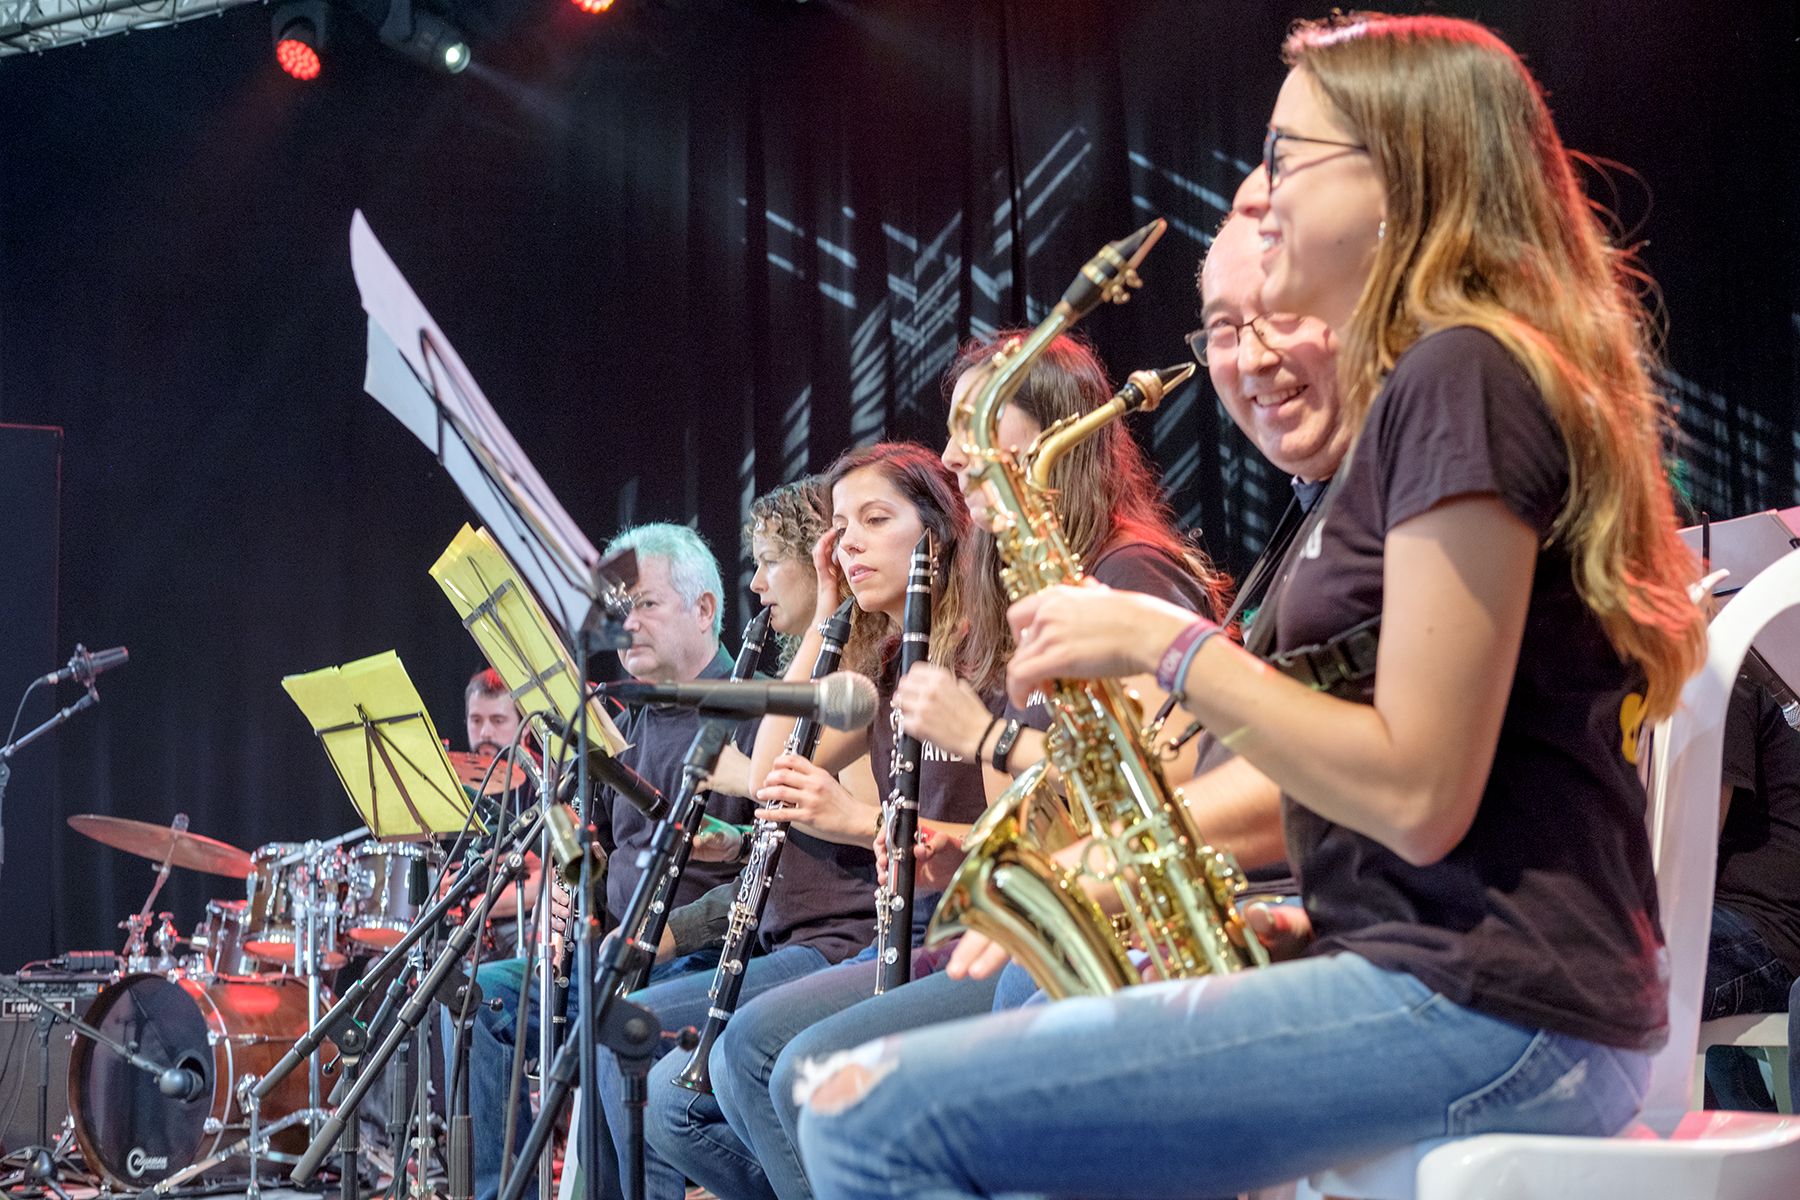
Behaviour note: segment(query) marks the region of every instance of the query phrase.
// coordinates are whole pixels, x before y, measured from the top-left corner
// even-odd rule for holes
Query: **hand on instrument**
[[[926,662],[919,662],[899,681],[893,699],[893,707],[900,712],[903,730],[907,734],[967,760],[978,755],[976,740],[990,724],[991,714],[972,686],[958,679],[951,670]]]
[[[874,827],[880,809],[858,800],[829,772],[799,755],[784,753],[776,759],[756,797],[760,805],[755,814],[760,819],[799,823],[822,834],[860,845]]]
[[[830,619],[848,593],[845,579],[836,559],[836,552],[843,528],[827,528],[812,548],[812,558],[817,580],[817,595],[815,613],[815,624],[822,624]]]
[[[694,861],[713,863],[728,863],[738,861],[744,844],[744,831],[737,826],[706,814],[700,829],[694,836],[690,856]]]
[[[1116,591],[1091,580],[1080,586],[1059,585],[1024,598],[1009,608],[1008,616],[1018,647],[1007,668],[1007,691],[1015,703],[1023,707],[1032,692],[1053,679],[1113,678],[1153,673],[1165,648],[1196,619],[1191,611],[1142,593]]]
[[[717,763],[704,785],[704,789],[721,795],[750,798],[750,759],[736,746],[728,741],[722,748]]]
[[[551,887],[549,894],[550,912],[549,920],[551,931],[556,934],[564,934],[570,921],[573,906],[571,892],[562,884],[558,882]]]
[[[660,935],[659,942],[655,954],[654,962],[660,964],[668,961],[675,956],[676,948],[674,937],[669,927],[665,921]]]
[[[1273,961],[1300,957],[1314,936],[1309,916],[1303,907],[1293,904],[1274,904],[1256,902],[1242,908],[1244,919]]]
[[[984,979],[996,975],[1011,959],[1006,950],[980,933],[966,932],[959,939],[945,968],[947,974],[954,979]]]
[[[959,835],[921,823],[916,833],[914,853],[915,888],[920,891],[942,891],[948,884],[962,858]],[[875,855],[878,885],[886,887],[889,856],[887,850],[886,829],[877,832],[873,845]]]

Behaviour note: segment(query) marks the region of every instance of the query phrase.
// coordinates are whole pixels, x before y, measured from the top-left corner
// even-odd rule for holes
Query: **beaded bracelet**
[[[1203,618],[1197,618],[1173,640],[1160,658],[1155,674],[1156,681],[1163,691],[1172,695],[1181,695],[1187,672],[1195,655],[1210,637],[1221,632],[1221,626]]]

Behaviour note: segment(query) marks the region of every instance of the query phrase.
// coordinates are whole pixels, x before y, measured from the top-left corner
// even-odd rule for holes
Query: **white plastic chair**
[[[1670,959],[1669,1042],[1655,1058],[1640,1121],[1613,1138],[1491,1134],[1461,1139],[1437,1139],[1310,1176],[1298,1193],[1362,1200],[1756,1200],[1800,1194],[1800,1119],[1785,1115],[1688,1111],[1710,929],[1715,867],[1724,722],[1733,684],[1752,639],[1778,614],[1800,604],[1800,550],[1774,563],[1746,585],[1711,624],[1706,665],[1686,684],[1678,713],[1657,727],[1648,816],[1662,921]]]

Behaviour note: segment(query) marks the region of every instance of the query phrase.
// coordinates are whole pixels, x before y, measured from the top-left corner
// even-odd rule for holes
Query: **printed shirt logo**
[[[1636,692],[1625,694],[1620,709],[1621,753],[1627,763],[1636,767],[1639,762],[1640,733],[1646,714],[1644,697]]]
[[[1322,537],[1324,522],[1321,521],[1313,526],[1302,549],[1301,557],[1308,560],[1318,559],[1322,546]]]

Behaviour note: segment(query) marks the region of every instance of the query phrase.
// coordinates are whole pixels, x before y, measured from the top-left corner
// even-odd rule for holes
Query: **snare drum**
[[[409,879],[415,868],[427,872],[431,859],[430,847],[416,843],[399,842],[387,844],[367,843],[352,851],[348,873],[346,933],[352,943],[382,951],[398,943],[427,904],[413,902]]]
[[[211,900],[206,907],[206,917],[192,939],[192,946],[201,954],[196,973],[209,977],[228,978],[254,977],[272,969],[247,951],[244,943],[248,900]]]
[[[259,959],[273,964],[293,966],[296,962],[296,948],[307,920],[308,889],[317,878],[316,909],[313,913],[320,967],[332,971],[346,964],[338,933],[343,887],[342,851],[326,847],[307,858],[305,843],[272,843],[255,850],[247,883],[248,916],[245,923],[244,950]]]
[[[85,1019],[154,1062],[195,1072],[203,1082],[198,1095],[188,1100],[162,1095],[157,1077],[128,1063],[109,1048],[77,1037],[70,1056],[68,1092],[76,1139],[86,1160],[116,1187],[138,1192],[241,1139],[249,1123],[236,1089],[245,1074],[265,1075],[306,1030],[306,981],[288,977],[202,983],[153,975],[128,975],[99,993]],[[304,1108],[309,1088],[306,1070],[291,1073],[259,1107],[262,1128]],[[303,1152],[309,1139],[303,1123],[271,1136],[271,1149],[291,1156]],[[245,1175],[246,1162],[235,1158],[209,1174]]]

